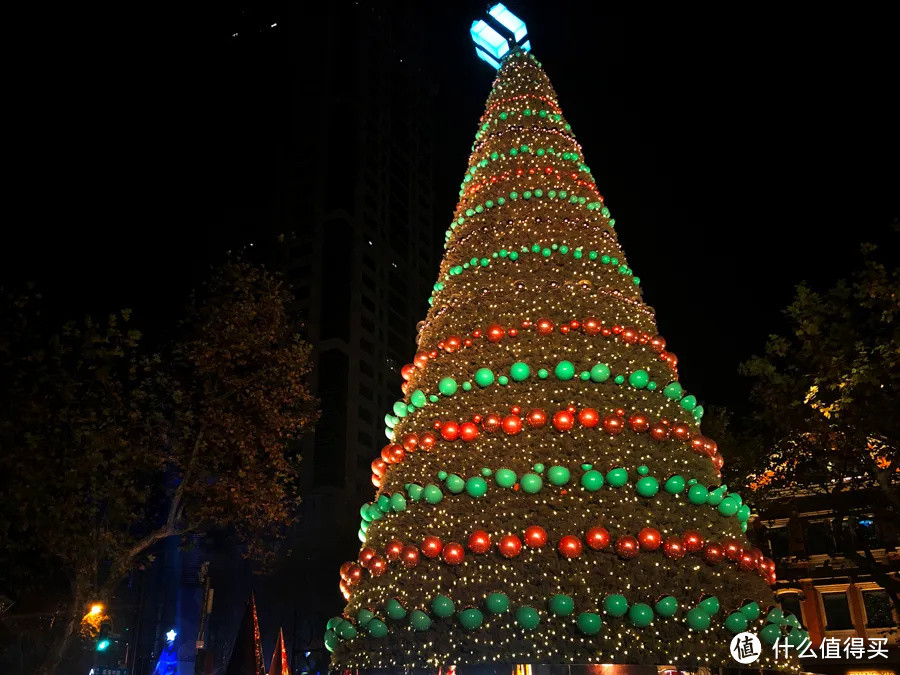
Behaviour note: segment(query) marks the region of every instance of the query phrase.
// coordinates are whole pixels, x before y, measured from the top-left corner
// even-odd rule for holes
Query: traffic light
[[[111,626],[109,622],[105,621],[100,624],[98,636],[96,642],[96,651],[102,652],[107,650],[111,645],[110,634]]]

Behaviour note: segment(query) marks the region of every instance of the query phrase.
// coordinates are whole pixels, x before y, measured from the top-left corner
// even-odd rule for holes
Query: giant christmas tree
[[[325,637],[336,668],[420,667],[490,663],[604,663],[710,665],[728,664],[731,636],[749,628],[770,644],[781,635],[798,644],[805,636],[796,619],[773,606],[774,564],[744,537],[750,509],[720,481],[721,455],[698,427],[704,410],[678,381],[677,359],[657,333],[653,309],[643,302],[639,283],[618,244],[612,219],[543,69],[530,53],[517,49],[503,60],[479,125],[427,318],[421,323],[414,362],[403,368],[403,396],[385,418],[389,443],[372,465],[377,498],[361,507],[360,560],[343,564],[340,587],[348,601],[343,616],[330,619]],[[771,663],[770,649],[759,663]]]

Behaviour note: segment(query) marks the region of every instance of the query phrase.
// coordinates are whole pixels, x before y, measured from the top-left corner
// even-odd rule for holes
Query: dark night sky
[[[744,395],[736,364],[763,345],[800,279],[827,284],[853,265],[862,240],[889,241],[889,223],[900,214],[897,107],[890,97],[896,86],[896,58],[888,21],[875,17],[782,15],[620,15],[604,13],[603,3],[512,1],[506,4],[528,21],[534,50],[549,75],[613,215],[630,264],[642,279],[646,300],[657,309],[660,330],[679,357],[683,382],[704,401],[738,403]],[[266,211],[274,196],[292,116],[286,50],[312,26],[284,3],[227,4],[196,21],[151,5],[132,7],[113,17],[80,9],[22,29],[30,45],[10,83],[13,202],[8,206],[0,267],[0,281],[36,280],[69,316],[130,305],[151,325],[175,314],[186,292],[212,258],[239,242],[224,224],[235,210]],[[477,121],[490,88],[492,70],[474,57],[467,27],[484,3],[465,1],[427,10],[430,41],[422,68],[437,88],[435,162],[436,232],[446,229]],[[246,31],[278,21],[276,29]],[[229,35],[244,30],[238,46]]]

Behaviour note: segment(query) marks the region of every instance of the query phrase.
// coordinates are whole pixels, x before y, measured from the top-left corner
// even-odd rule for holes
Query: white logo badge
[[[730,651],[733,658],[738,662],[742,664],[749,664],[755,662],[761,654],[761,645],[760,641],[755,634],[748,632],[742,632],[733,637],[730,644]]]

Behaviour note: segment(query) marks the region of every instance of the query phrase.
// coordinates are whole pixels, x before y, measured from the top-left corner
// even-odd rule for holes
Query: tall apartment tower
[[[415,325],[425,314],[440,250],[432,198],[431,102],[434,97],[421,59],[421,31],[415,30],[415,6],[387,11],[363,3],[341,1],[328,3],[328,15],[303,26],[304,37],[321,27],[323,33],[291,42],[295,69],[290,176],[280,213],[285,239],[281,251],[282,270],[290,282],[299,314],[306,319],[306,337],[314,345],[315,369],[311,382],[321,401],[322,415],[313,437],[301,442],[302,510],[287,571],[295,580],[299,617],[284,617],[287,640],[295,653],[316,650],[327,611],[339,608],[340,597],[335,569],[356,551],[347,549],[358,526],[358,506],[372,497],[371,463],[385,444],[384,415],[399,395],[400,367],[411,360],[415,350]],[[260,616],[264,622],[265,598],[260,598]],[[287,628],[293,620],[300,623],[296,631]]]

